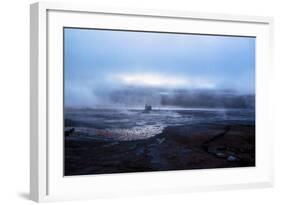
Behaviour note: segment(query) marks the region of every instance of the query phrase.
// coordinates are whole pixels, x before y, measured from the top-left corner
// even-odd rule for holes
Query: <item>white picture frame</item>
[[[30,198],[38,202],[43,201],[64,200],[146,194],[231,189],[239,188],[268,187],[273,186],[273,135],[269,129],[273,114],[267,109],[270,105],[268,96],[272,74],[273,19],[269,17],[247,16],[177,11],[165,11],[111,8],[98,8],[93,5],[62,3],[39,3],[31,4],[30,21],[30,102],[30,114],[31,118],[30,137]],[[63,177],[63,161],[62,120],[62,78],[63,72],[62,67],[62,30],[64,26],[77,27],[113,28],[122,29],[160,31],[181,32],[211,34],[253,36],[257,37],[256,60],[256,167],[249,168],[193,170],[160,172],[155,172],[89,176]]]

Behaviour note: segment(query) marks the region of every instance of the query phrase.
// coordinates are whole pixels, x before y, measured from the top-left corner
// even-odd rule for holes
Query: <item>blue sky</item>
[[[212,89],[217,90],[228,89],[244,93],[255,93],[255,38],[245,37],[177,34],[142,32],[100,30],[90,29],[75,29],[65,28],[64,35],[64,59],[65,91],[65,100],[67,105],[81,105],[85,102],[89,102],[94,101],[98,93],[103,92],[105,93],[115,89],[134,86],[143,87],[156,87],[170,89]]]

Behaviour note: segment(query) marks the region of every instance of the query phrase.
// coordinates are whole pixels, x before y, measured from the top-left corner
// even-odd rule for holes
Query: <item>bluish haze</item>
[[[92,29],[75,29],[65,28],[64,33],[64,61],[65,105],[68,107],[99,107],[111,105],[111,94],[117,91],[129,89],[140,89],[150,91],[169,94],[175,90],[203,90],[214,91],[229,90],[235,93],[248,94],[255,94],[255,38],[249,37],[238,37],[222,36],[200,35],[177,34],[142,32],[98,30]]]

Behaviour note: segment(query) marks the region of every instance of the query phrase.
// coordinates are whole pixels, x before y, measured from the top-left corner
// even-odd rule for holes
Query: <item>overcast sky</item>
[[[89,104],[95,101],[96,93],[106,93],[112,90],[130,86],[163,88],[170,89],[212,89],[216,90],[227,89],[233,90],[244,93],[255,93],[255,38],[247,37],[234,37],[202,35],[175,34],[143,32],[119,31],[96,30],[92,29],[72,29],[66,28],[64,31],[64,54],[65,98],[66,106],[81,106]]]

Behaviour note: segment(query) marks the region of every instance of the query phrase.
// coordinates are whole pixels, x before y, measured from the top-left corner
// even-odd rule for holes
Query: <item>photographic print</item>
[[[64,34],[64,131],[64,176],[100,174],[184,170],[199,169],[245,167],[255,166],[255,47],[256,37],[157,32],[76,28],[64,27]]]

